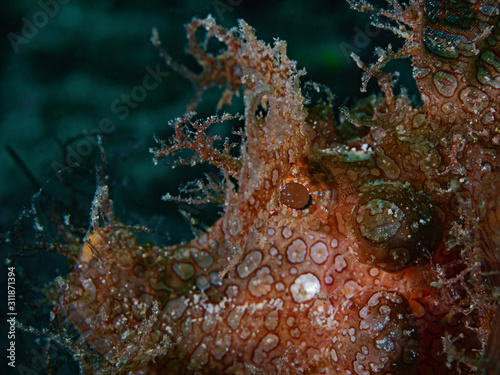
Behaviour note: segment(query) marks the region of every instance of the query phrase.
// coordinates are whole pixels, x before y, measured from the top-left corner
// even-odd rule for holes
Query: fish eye
[[[310,199],[310,195],[308,189],[303,185],[297,182],[288,182],[282,187],[280,194],[280,202],[290,208],[298,210],[305,208],[309,203]]]
[[[443,225],[430,199],[422,192],[418,192],[406,185],[386,183],[369,186],[362,195],[350,220],[351,234],[355,243],[353,247],[354,253],[358,260],[363,263],[375,266],[387,272],[398,272],[413,266],[428,263],[432,257],[441,240]]]

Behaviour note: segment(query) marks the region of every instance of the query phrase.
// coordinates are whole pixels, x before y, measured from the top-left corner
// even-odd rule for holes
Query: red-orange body
[[[229,142],[220,150],[204,132],[228,117],[214,118],[201,122],[189,114],[173,122],[175,136],[153,151],[157,160],[187,148],[197,153],[189,162],[211,162],[224,172],[225,213],[210,230],[188,243],[166,248],[137,244],[131,231],[113,218],[104,186],[100,186],[93,208],[94,225],[76,259],[76,265],[66,281],[50,292],[58,309],[82,334],[84,340],[103,355],[101,371],[146,374],[459,374],[498,371],[498,289],[500,285],[500,183],[498,149],[500,142],[500,19],[498,2],[436,7],[437,1],[411,1],[408,7],[381,12],[361,1],[353,6],[393,20],[408,43],[399,51],[379,52],[380,61],[370,68],[358,60],[367,77],[376,76],[384,93],[343,111],[342,125],[350,125],[358,135],[347,139],[335,122],[329,102],[313,106],[299,81],[304,75],[287,56],[285,43],[277,41],[273,47],[257,40],[251,28],[242,20],[238,29],[224,30],[211,18],[192,21],[188,27],[189,51],[204,68],[199,76],[172,62],[162,50],[168,64],[194,82],[199,95],[212,84],[226,88],[220,105],[227,103],[241,86],[245,104],[243,145],[239,156],[233,156]],[[424,106],[418,108],[404,94],[393,96],[391,78],[380,70],[389,59],[411,55]],[[205,51],[207,41],[214,36],[227,47],[215,56]],[[98,365],[83,356],[80,361],[85,372]],[[194,36],[197,29],[205,29],[205,41],[198,42]],[[310,90],[320,92],[320,86],[311,84]],[[213,186],[203,191],[218,191]]]

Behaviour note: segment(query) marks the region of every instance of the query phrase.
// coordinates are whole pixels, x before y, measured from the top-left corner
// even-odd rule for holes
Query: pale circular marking
[[[284,227],[282,231],[282,234],[283,238],[288,239],[293,235],[293,231],[288,227]]]
[[[89,278],[82,281],[82,285],[85,291],[84,295],[86,296],[87,301],[91,302],[95,301],[97,290],[92,278]]]
[[[460,98],[463,103],[465,108],[470,112],[474,113],[478,113],[482,111],[489,103],[489,98],[484,92],[477,88],[472,86],[470,86],[463,89],[460,93]]]
[[[209,359],[209,354],[207,348],[212,344],[213,338],[209,336],[204,338],[201,344],[199,345],[191,356],[191,358],[187,368],[189,370],[194,370],[199,368],[207,364]]]
[[[290,330],[290,335],[295,338],[296,338],[296,339],[300,337],[301,333],[300,329],[297,327],[295,327]]]
[[[367,203],[359,207],[358,212],[359,214],[356,218],[362,236],[372,242],[377,244],[388,240],[397,234],[405,215],[401,209],[394,203],[386,200],[376,198],[371,200]]]
[[[331,275],[327,275],[325,278],[325,284],[330,285],[332,284],[334,280],[332,276]]]
[[[205,276],[201,275],[196,278],[196,284],[197,288],[201,291],[204,291],[210,288],[210,284],[208,280]]]
[[[187,307],[186,301],[186,297],[181,297],[176,299],[175,299],[168,302],[165,306],[163,310],[166,315],[171,317],[174,321],[179,319],[183,314]]]
[[[242,340],[246,340],[251,335],[251,331],[246,327],[244,327],[241,331],[239,336]]]
[[[443,71],[439,71],[434,74],[433,81],[435,86],[439,93],[446,97],[450,97],[454,95],[456,89],[458,84],[456,77],[452,74],[448,72]]]
[[[253,354],[253,358],[252,359],[255,364],[260,365],[268,355],[266,354],[277,347],[279,343],[279,338],[276,334],[269,333],[261,340],[258,346],[255,350]]]
[[[346,299],[349,299],[353,297],[357,292],[361,290],[361,286],[356,282],[352,280],[350,280],[345,283],[344,284],[344,292]]]
[[[304,261],[307,251],[307,247],[305,243],[302,239],[296,239],[289,245],[286,252],[289,262],[294,264],[298,263],[302,263]]]
[[[495,117],[493,113],[491,112],[486,112],[482,117],[481,122],[485,125],[487,125],[492,123],[495,121]]]
[[[214,357],[217,361],[221,361],[222,359],[228,352],[231,345],[231,336],[227,334],[222,335],[219,330],[214,341],[214,344],[210,351],[210,352]]]
[[[379,275],[379,269],[378,269],[375,267],[374,267],[369,270],[369,272],[370,276],[375,277]]]
[[[241,320],[245,312],[246,308],[247,307],[241,306],[236,306],[229,314],[227,318],[227,324],[234,330],[235,330],[239,327],[240,323]]]
[[[181,279],[185,281],[190,279],[194,274],[194,268],[191,264],[185,263],[174,263],[173,268],[174,271]]]
[[[274,228],[268,228],[267,230],[267,234],[270,236],[274,236],[276,231],[275,230]]]
[[[483,67],[479,67],[477,71],[477,77],[478,81],[485,85],[489,85],[495,88],[500,88],[500,76],[498,75],[494,78],[495,74],[492,75],[489,69],[484,69]],[[497,59],[492,51],[487,51],[482,54],[481,57],[482,60],[492,66],[496,71],[500,73],[500,63],[496,61]]]
[[[423,125],[426,119],[426,115],[424,114],[416,114],[413,120],[413,128],[418,128]]]
[[[181,330],[183,335],[186,336],[191,334],[192,332],[192,321],[191,317],[188,316],[182,321],[181,326]]]
[[[293,300],[298,303],[303,303],[313,299],[317,292],[319,292],[321,287],[320,283],[318,279],[314,274],[310,273],[306,273],[301,275],[297,277],[292,285],[291,284],[290,290]]]
[[[395,160],[385,154],[384,150],[381,148],[376,148],[377,159],[376,161],[377,165],[386,175],[390,179],[394,179],[399,178],[400,174],[401,174],[401,170]],[[344,234],[345,232],[340,231]]]
[[[328,250],[326,245],[322,242],[316,242],[311,248],[311,259],[317,264],[322,264],[327,260],[328,256]]]
[[[331,241],[330,246],[333,248],[337,248],[338,246],[338,240],[335,238],[334,237]]]
[[[337,255],[335,258],[335,262],[334,266],[336,271],[338,272],[342,272],[347,266],[347,265],[346,261],[342,255]]]
[[[173,258],[178,261],[181,261],[189,259],[191,251],[196,251],[198,250],[194,248],[190,248],[180,247],[182,248],[178,248],[173,254]]]
[[[310,347],[306,350],[306,354],[310,361],[318,361],[320,357],[320,352],[318,349]]]
[[[199,267],[205,269],[209,267],[213,264],[213,257],[208,252],[204,251],[194,251],[193,249],[192,253],[195,261]]]
[[[292,275],[296,275],[298,272],[297,268],[293,267],[292,266],[289,270],[289,273]]]
[[[332,359],[336,364],[338,361],[338,357],[336,352],[335,349],[331,349],[330,354]]]
[[[277,255],[278,253],[278,251],[275,247],[271,247],[269,251],[270,255],[273,257]]]
[[[220,286],[222,285],[222,281],[219,273],[217,272],[213,272],[209,274],[211,284],[216,286]]]
[[[197,241],[199,245],[203,246],[206,242],[208,237],[207,234],[208,233],[204,233],[200,236],[199,236]]]
[[[281,282],[279,282],[275,284],[275,287],[276,291],[281,292],[285,290],[285,284]]]
[[[230,298],[234,298],[238,296],[239,290],[238,286],[235,285],[231,285],[227,287],[226,291],[226,295]]]
[[[277,328],[279,322],[279,318],[278,311],[276,310],[274,310],[267,314],[267,315],[265,319],[264,325],[267,330],[272,331]]]
[[[204,333],[209,334],[215,331],[215,330],[217,326],[217,315],[212,313],[214,312],[206,309],[205,311],[202,324],[202,329]]]
[[[258,298],[268,294],[271,290],[274,283],[274,278],[270,274],[270,269],[267,267],[263,267],[257,271],[256,275],[249,281],[248,286],[248,290],[253,296]]]
[[[255,271],[262,261],[262,254],[259,250],[255,250],[248,254],[244,259],[240,265],[238,265],[237,270],[238,275],[242,278],[248,277],[251,273]]]
[[[453,102],[449,101],[450,102],[443,103],[441,107],[442,111],[445,113],[450,113],[455,108],[455,104]]]

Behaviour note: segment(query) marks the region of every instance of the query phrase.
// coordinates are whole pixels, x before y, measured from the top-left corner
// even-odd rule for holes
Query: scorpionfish
[[[335,114],[329,89],[304,79],[305,75],[287,55],[285,42],[277,40],[271,45],[257,39],[254,31],[244,20],[229,30],[218,25],[212,17],[192,20],[187,27],[188,51],[202,67],[197,73],[174,61],[161,45],[156,29],[150,38],[169,67],[194,83],[195,95],[186,114],[170,122],[175,134],[152,150],[155,160],[175,158],[175,164],[210,163],[221,170],[220,177],[190,185],[200,189],[201,199],[185,199],[194,204],[204,201],[220,202],[224,212],[214,225],[189,242],[167,247],[136,241],[135,228],[123,224],[114,216],[105,176],[100,180],[92,207],[90,230],[82,241],[60,222],[67,244],[58,246],[75,262],[69,275],[56,279],[49,291],[56,317],[64,317],[81,335],[72,345],[82,373],[173,374],[427,374],[498,374],[500,364],[500,193],[499,153],[500,139],[500,13],[498,0],[465,1],[411,0],[405,5],[391,0],[389,9],[380,9],[362,0],[350,0],[352,8],[373,14],[374,25],[391,30],[406,41],[400,49],[376,49],[377,60],[371,66],[352,56],[364,73],[362,89],[372,77],[378,81],[381,91]],[[245,115],[224,114],[201,120],[193,111],[205,90],[214,86],[222,88],[220,108],[242,95]],[[404,91],[394,94],[395,74],[382,71],[388,60],[409,56],[423,105],[416,104]],[[242,142],[233,144],[207,132],[225,121],[244,122],[237,134]],[[215,52],[208,47],[213,39],[223,46]]]

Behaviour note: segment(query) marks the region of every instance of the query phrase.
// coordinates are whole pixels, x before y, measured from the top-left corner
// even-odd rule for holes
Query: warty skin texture
[[[500,52],[498,2],[449,7],[431,1],[380,11],[363,2],[352,3],[353,7],[381,15],[397,25],[408,41],[399,52],[379,52],[380,60],[370,68],[357,60],[367,79],[374,75],[384,92],[343,111],[340,125],[336,126],[329,101],[313,105],[310,92],[325,91],[318,84],[300,85],[303,74],[287,56],[285,42],[277,41],[272,47],[258,40],[246,22],[229,31],[219,27],[211,17],[188,24],[189,51],[204,69],[197,75],[172,61],[153,32],[152,40],[171,68],[193,81],[197,91],[191,110],[207,86],[218,85],[225,89],[219,106],[229,103],[235,91],[242,89],[245,106],[243,144],[237,157],[230,143],[218,149],[204,130],[230,119],[229,114],[198,121],[191,112],[171,122],[176,134],[153,151],[156,160],[176,154],[181,149],[192,149],[196,156],[181,163],[209,162],[222,169],[224,182],[201,189],[215,199],[224,198],[224,214],[213,227],[190,242],[166,248],[136,242],[132,228],[122,225],[114,215],[104,179],[100,182],[92,207],[92,226],[83,243],[68,234],[66,251],[75,261],[71,274],[53,284],[49,293],[56,306],[55,313],[66,318],[80,331],[83,341],[101,354],[81,349],[78,358],[83,372],[154,374],[415,374],[496,373],[498,369],[498,295],[500,263],[500,227],[498,152]],[[380,70],[389,59],[411,55],[424,107],[415,106],[404,94],[393,96],[391,77]],[[213,36],[227,47],[215,56],[207,52],[205,43]],[[472,14],[466,25],[450,26],[452,21],[465,12]],[[300,197],[283,197],[291,183],[299,184]],[[346,140],[341,126],[350,126],[355,135]],[[206,40],[195,39],[195,30],[206,30]],[[62,233],[70,231],[60,223]]]

